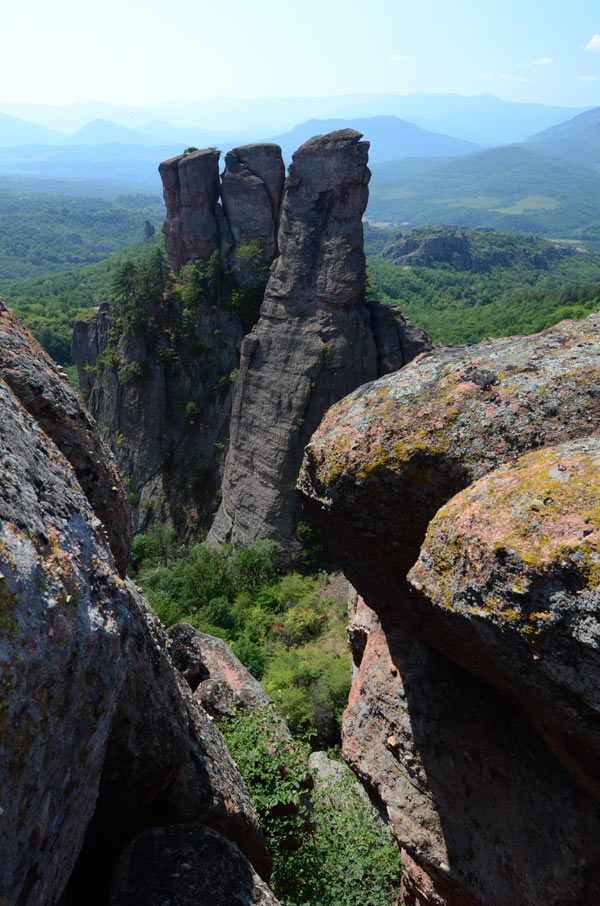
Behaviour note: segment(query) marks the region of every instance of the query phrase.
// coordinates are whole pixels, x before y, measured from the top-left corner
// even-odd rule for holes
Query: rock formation
[[[309,517],[364,599],[355,603],[351,636],[357,670],[343,728],[345,757],[366,784],[405,852],[406,903],[433,906],[555,906],[590,906],[600,898],[599,802],[600,710],[595,692],[600,681],[598,568],[600,563],[600,471],[600,314],[579,323],[565,322],[536,336],[483,342],[478,347],[443,349],[421,356],[401,371],[359,389],[329,412],[307,449],[299,484]]]
[[[0,901],[44,906],[103,903],[112,864],[126,844],[148,827],[202,822],[236,843],[266,877],[270,863],[259,824],[244,784],[213,723],[197,703],[169,659],[163,629],[134,585],[118,575],[117,560],[128,560],[130,536],[122,487],[111,457],[59,371],[8,311],[0,312],[0,457],[4,474],[0,489],[0,650],[2,694],[0,712],[0,865]]]
[[[263,687],[242,664],[223,640],[199,631],[186,623],[178,623],[168,628],[169,650],[174,664],[189,684],[195,698],[211,716],[220,718],[239,708],[253,710],[270,704],[270,698]]]
[[[218,503],[223,463],[228,442],[232,383],[237,372],[244,319],[231,303],[231,290],[254,279],[241,252],[250,248],[262,253],[264,264],[269,264],[276,253],[276,235],[284,173],[279,146],[266,144],[241,147],[228,153],[222,180],[219,176],[219,152],[213,149],[185,154],[160,164],[166,208],[165,243],[170,264],[176,272],[189,261],[209,259],[215,251],[221,255],[222,286],[200,304],[186,310],[177,296],[143,302],[140,318],[149,326],[146,330],[118,330],[108,306],[102,306],[95,318],[75,324],[72,350],[85,403],[106,436],[128,484],[136,530],[143,530],[154,522],[172,522],[180,533],[197,535],[209,527]],[[100,357],[113,347],[113,360],[99,367]]]
[[[199,306],[182,334],[182,307],[175,297],[146,305],[145,319],[152,327],[148,336],[125,331],[114,347],[113,361],[100,369],[97,364],[110,345],[114,321],[105,307],[90,321],[76,323],[72,347],[86,404],[105,433],[130,488],[136,530],[144,530],[154,521],[174,523],[180,532],[197,535],[211,523],[221,487],[222,469],[231,429],[232,442],[223,487],[224,501],[211,532],[211,540],[247,544],[264,536],[292,540],[299,511],[294,488],[304,446],[329,406],[360,384],[400,367],[430,345],[426,334],[389,307],[374,301],[364,304],[365,272],[361,218],[368,198],[367,144],[351,129],[312,139],[296,152],[285,186],[281,151],[277,145],[250,145],[229,151],[220,182],[216,149],[183,154],[160,165],[167,214],[164,226],[166,248],[171,266],[177,272],[185,263],[220,253],[224,267],[222,292],[207,305]],[[231,303],[232,291],[253,281],[246,255],[253,248],[267,265],[275,258],[259,322],[240,348],[246,318]],[[232,407],[230,384],[238,376]]]
[[[413,327],[411,339],[407,339],[404,320],[378,304],[364,305],[365,267],[361,218],[367,203],[369,172],[367,165],[368,146],[354,130],[343,130],[309,140],[294,154],[285,185],[277,243],[279,254],[272,266],[259,321],[254,331],[244,339],[232,407],[230,442],[223,482],[223,501],[209,537],[214,541],[231,540],[234,545],[248,545],[258,538],[273,537],[287,542],[293,538],[299,513],[295,484],[305,445],[328,407],[355,387],[407,362],[418,350],[429,348],[427,335]]]

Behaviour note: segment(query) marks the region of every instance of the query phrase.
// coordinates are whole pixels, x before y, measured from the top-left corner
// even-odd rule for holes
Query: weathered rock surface
[[[168,258],[174,270],[178,270],[188,261],[200,258],[205,259],[220,248],[219,225],[223,215],[219,205],[219,152],[215,149],[207,149],[184,154],[161,163],[159,167],[166,209],[166,218],[163,228]]]
[[[4,471],[0,491],[0,857],[0,901],[49,906],[53,904],[101,903],[111,865],[123,845],[153,823],[203,821],[236,841],[266,876],[271,863],[244,783],[211,719],[204,713],[168,658],[164,631],[135,586],[120,578],[104,529],[72,465],[52,439],[55,435],[75,461],[88,463],[85,478],[101,500],[118,477],[113,465],[99,460],[104,448],[90,420],[85,418],[72,391],[32,340],[28,350],[15,344],[26,335],[11,318],[3,324],[2,371],[39,416],[37,421],[0,376],[0,459]]]
[[[111,445],[122,473],[130,482],[136,530],[142,530],[155,521],[173,522],[180,532],[196,532],[210,524],[214,510],[214,499],[219,490],[228,435],[231,400],[230,376],[237,366],[242,334],[241,322],[228,301],[216,301],[209,306],[200,306],[186,330],[182,331],[180,306],[174,301],[148,305],[149,331],[138,335],[127,333],[120,337],[116,349],[120,366],[107,366],[98,374],[92,370],[99,354],[107,348],[112,321],[108,307],[103,307],[93,319],[75,323],[72,346],[84,400]],[[135,367],[136,362],[140,372],[128,378],[125,369]]]
[[[189,684],[195,698],[212,717],[223,717],[232,711],[241,708],[253,710],[268,705],[270,698],[260,683],[253,677],[223,640],[199,631],[184,622],[169,627],[167,634],[169,642],[169,652],[174,664]]]
[[[360,592],[373,581],[371,600],[395,601],[398,575],[405,576],[417,559],[428,525],[435,512],[456,493],[489,472],[533,449],[588,435],[600,428],[600,313],[579,322],[564,322],[538,335],[485,341],[474,347],[440,348],[421,356],[400,371],[358,389],[327,414],[308,447],[299,484],[303,502],[316,526],[323,525],[328,545],[343,563],[348,563],[348,576]]]
[[[343,726],[343,755],[365,784],[403,850],[404,903],[422,906],[483,906],[541,906],[593,905],[600,891],[600,822],[597,809],[566,773],[512,704],[492,689],[398,627],[394,611],[387,611],[380,622],[371,611],[371,628],[359,672],[353,684]]]
[[[24,407],[33,417],[70,463],[95,515],[104,525],[119,572],[123,576],[128,562],[132,536],[130,511],[116,466],[108,448],[102,441],[94,424],[71,389],[66,375],[48,356],[29,332],[9,309],[0,310],[0,378],[4,379]]]
[[[600,439],[592,437],[527,454],[510,466],[489,474],[452,499],[432,520],[418,560],[408,576],[426,623],[435,622],[439,648],[517,701],[569,771],[600,801],[600,706],[597,693],[600,667]]]
[[[392,360],[397,368],[414,347],[429,346],[427,338],[414,336],[414,344],[401,340],[395,318],[387,311],[388,325],[380,308],[373,307],[374,330],[368,308],[364,305],[365,271],[361,218],[368,198],[367,143],[352,129],[310,139],[294,154],[285,185],[278,239],[279,257],[273,262],[258,325],[244,340],[232,407],[230,442],[223,483],[223,501],[209,537],[214,541],[231,540],[234,545],[246,545],[263,536],[287,541],[293,538],[299,509],[294,489],[303,449],[327,409],[353,388],[377,376]]]
[[[253,144],[234,149],[225,155],[225,169],[222,176],[221,193],[223,208],[232,236],[234,247],[255,243],[263,251],[266,261],[271,262],[277,253],[277,230],[285,172],[280,146],[273,144]]]
[[[153,828],[134,840],[125,851],[117,867],[112,881],[111,906],[164,906],[166,901],[172,906],[198,906],[207,902],[214,906],[278,906],[278,902],[269,889],[252,870],[235,845],[200,824],[188,824]]]
[[[600,895],[598,833],[600,707],[595,691],[600,680],[598,565],[600,558],[598,465],[600,417],[600,314],[578,323],[565,322],[537,336],[487,341],[474,348],[437,350],[421,356],[398,373],[359,389],[328,413],[307,451],[299,484],[310,519],[371,609],[356,599],[351,633],[358,670],[344,722],[344,754],[379,802],[406,854],[407,903],[441,906],[508,906],[512,904],[593,904]]]

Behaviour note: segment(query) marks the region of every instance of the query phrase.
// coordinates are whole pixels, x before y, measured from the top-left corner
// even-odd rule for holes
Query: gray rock
[[[278,906],[278,902],[268,887],[253,871],[236,846],[200,824],[188,824],[152,828],[132,842],[122,855],[112,880],[110,906],[163,906],[168,903],[172,906],[198,906],[207,902],[214,906]]]
[[[166,219],[163,226],[165,245],[170,264],[176,272],[188,261],[200,258],[205,259],[219,249],[219,152],[214,149],[206,149],[178,156],[159,164],[159,171],[163,185],[163,193],[166,209]]]
[[[381,367],[369,311],[362,301],[365,285],[365,263],[361,220],[368,194],[367,145],[354,130],[343,130],[309,140],[294,155],[285,186],[278,240],[279,256],[273,263],[258,325],[244,340],[232,407],[230,442],[223,482],[223,501],[208,539],[217,542],[229,539],[235,545],[247,545],[262,537],[273,537],[288,542],[293,538],[300,509],[294,489],[303,449],[327,409],[351,389],[375,377],[384,363],[398,368],[403,358],[396,323],[383,325],[380,309],[373,307],[381,349]]]
[[[270,263],[277,254],[277,230],[285,170],[279,146],[272,144],[255,144],[233,149],[225,155],[225,169],[222,176],[221,193],[223,208],[232,236],[234,247],[254,243],[263,250],[266,262]],[[233,271],[242,277],[233,255]]]

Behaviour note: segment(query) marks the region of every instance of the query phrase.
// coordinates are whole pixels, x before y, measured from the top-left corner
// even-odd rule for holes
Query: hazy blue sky
[[[381,92],[400,93],[416,91],[476,94],[486,91],[507,99],[570,105],[600,105],[600,3],[596,0],[502,0],[338,0],[229,0],[225,3],[196,0],[72,0],[26,0],[21,6],[5,4],[2,15],[3,36],[1,102],[16,101],[59,103],[93,99],[115,102],[146,103],[176,98],[199,99],[213,96],[320,95]]]

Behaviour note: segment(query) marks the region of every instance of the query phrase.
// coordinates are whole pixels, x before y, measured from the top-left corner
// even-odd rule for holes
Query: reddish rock
[[[189,684],[196,699],[212,717],[223,717],[237,708],[253,710],[268,705],[271,700],[262,686],[247,670],[223,640],[199,631],[186,623],[172,625],[167,631],[170,654],[174,664]]]
[[[118,570],[123,577],[128,562],[132,537],[131,514],[116,465],[108,447],[102,440],[93,421],[87,413],[69,384],[66,374],[45,352],[24,326],[11,311],[4,309],[0,314],[0,378],[4,379],[21,403],[70,463],[94,513],[104,526]]]
[[[404,902],[424,906],[497,906],[593,906],[598,890],[600,859],[600,819],[597,809],[564,770],[514,706],[494,690],[395,626],[395,612],[389,611],[380,623],[373,612],[368,640],[343,720],[343,755],[367,787],[404,852]],[[368,608],[362,603],[359,617],[364,625]]]

